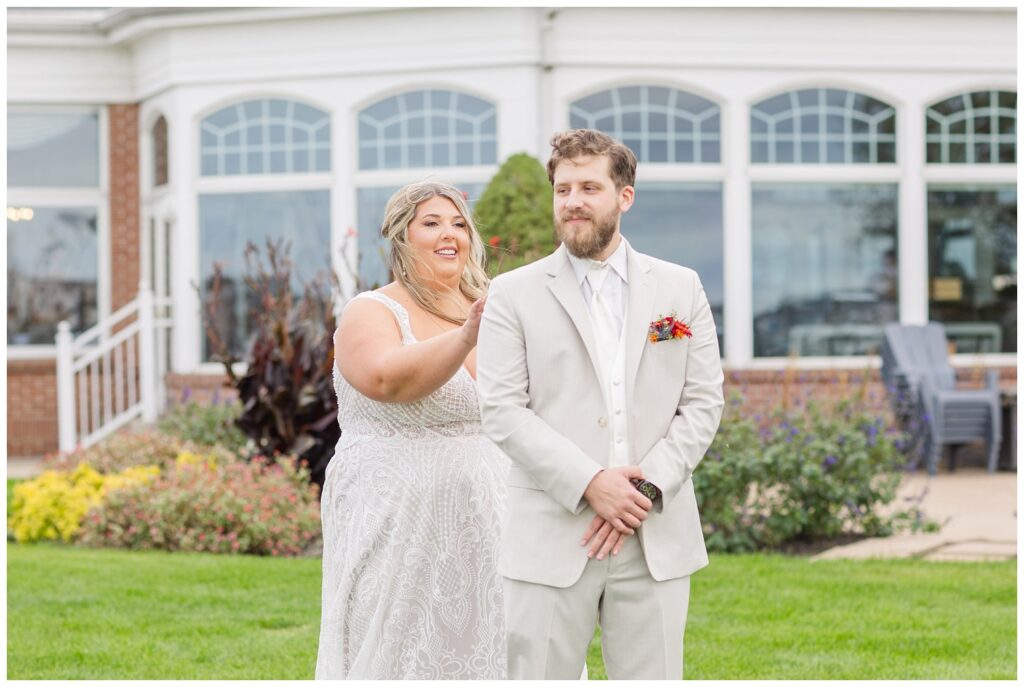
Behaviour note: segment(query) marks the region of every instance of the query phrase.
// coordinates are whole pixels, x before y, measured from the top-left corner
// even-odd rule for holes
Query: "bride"
[[[327,470],[321,502],[324,546],[321,626],[316,679],[505,679],[507,675],[504,595],[498,563],[509,460],[482,432],[476,389],[476,340],[489,282],[483,269],[484,247],[461,192],[446,184],[423,182],[400,188],[386,206],[382,232],[390,247],[390,268],[396,280],[378,290],[359,294],[344,308],[335,337],[335,383],[342,434]],[[583,536],[593,555],[606,541],[593,524]]]
[[[335,382],[342,435],[326,474],[321,506],[324,544],[321,630],[316,671],[317,679],[505,679],[506,655],[502,584],[497,567],[509,459],[482,433],[475,385],[477,337],[488,281],[483,268],[484,248],[460,191],[445,184],[423,182],[401,188],[386,206],[382,232],[390,247],[390,266],[395,280],[376,291],[361,293],[344,308],[335,337]]]

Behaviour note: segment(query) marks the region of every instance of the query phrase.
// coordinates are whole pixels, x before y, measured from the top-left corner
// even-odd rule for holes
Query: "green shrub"
[[[929,527],[916,508],[883,513],[884,508],[893,502],[907,462],[899,449],[904,438],[883,419],[857,408],[852,401],[842,401],[829,411],[812,402],[806,409],[777,409],[761,421],[739,412],[739,398],[732,398],[728,404],[718,434],[693,477],[707,545],[712,551],[737,552],[779,547],[784,544],[829,539],[845,535],[885,536],[902,526]]]
[[[68,453],[47,455],[44,459],[44,468],[57,471],[69,472],[76,469],[80,464],[87,464],[101,474],[109,474],[119,472],[130,467],[153,465],[163,467],[172,463],[181,452],[194,448],[187,441],[174,435],[154,430],[148,430],[143,432],[119,432],[86,449],[77,449]]]
[[[244,450],[247,440],[246,436],[236,427],[235,421],[241,412],[241,406],[237,401],[217,402],[206,404],[191,401],[172,406],[159,421],[157,426],[162,432],[202,447],[218,445],[229,451],[238,453]]]
[[[493,276],[532,262],[551,253],[557,246],[552,217],[552,189],[545,170],[538,160],[525,153],[519,153],[508,158],[491,180],[474,207],[475,222],[488,248],[488,274]]]
[[[116,489],[149,482],[159,474],[158,467],[132,467],[120,473],[103,475],[84,463],[71,472],[45,471],[36,478],[19,483],[14,488],[8,527],[18,542],[23,543],[45,540],[60,540],[68,543],[75,537],[88,510],[98,505]]]
[[[310,484],[308,471],[294,457],[280,458],[273,465],[259,455],[248,462],[239,461],[223,464],[193,454],[180,460],[151,483],[113,491],[102,504],[87,512],[78,541],[85,546],[290,556],[299,555],[320,533],[318,487]]]

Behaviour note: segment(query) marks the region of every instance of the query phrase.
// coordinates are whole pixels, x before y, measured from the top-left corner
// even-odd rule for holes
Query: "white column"
[[[56,363],[59,448],[61,452],[68,452],[73,450],[76,442],[75,435],[76,420],[75,416],[73,358],[72,353],[73,341],[69,322],[65,320],[59,323],[56,336],[57,356]]]
[[[154,320],[154,307],[153,294],[145,282],[141,282],[138,295],[139,313],[139,365],[140,395],[142,406],[142,421],[151,423],[155,421],[157,416],[157,380]]]
[[[899,314],[901,323],[914,325],[927,323],[928,317],[927,197],[924,178],[925,148],[924,105],[919,102],[906,102],[898,109],[897,130],[897,161],[901,169],[899,193],[898,225]]]
[[[724,328],[724,356],[726,367],[736,367],[748,364],[753,358],[752,294],[751,185],[748,172],[749,146],[749,116],[747,104],[742,99],[734,97],[723,105],[723,123],[722,140],[723,160],[726,170],[723,192],[724,322],[717,325]]]
[[[196,106],[179,91],[174,93],[167,109],[171,181],[169,205],[173,210],[174,229],[170,248],[172,269],[171,290],[173,326],[171,332],[171,367],[174,372],[185,373],[194,372],[201,360],[202,329],[199,298],[194,286],[200,283],[198,212],[197,192],[195,187],[199,164],[198,157],[198,125],[191,116]]]

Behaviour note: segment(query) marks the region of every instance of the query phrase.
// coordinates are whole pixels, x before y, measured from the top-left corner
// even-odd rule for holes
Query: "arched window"
[[[941,322],[951,343],[959,353],[1016,353],[1017,347],[1017,190],[1012,166],[1016,161],[1016,92],[991,89],[962,93],[930,105],[926,112],[926,163],[954,165],[940,181],[929,182],[927,195],[928,259],[928,319]]]
[[[985,90],[959,94],[928,107],[926,116],[927,163],[960,164],[1012,164],[1016,162],[1016,93],[1011,91]]]
[[[642,252],[695,269],[701,276],[718,328],[720,350],[724,350],[724,302],[723,257],[724,243],[722,185],[711,165],[721,162],[720,108],[714,102],[683,90],[651,85],[629,85],[593,93],[571,103],[569,110],[570,127],[597,129],[621,141],[632,149],[641,164],[682,165],[705,165],[706,177],[694,176],[693,171],[675,167],[662,167],[658,180],[641,183],[632,208],[621,217],[621,229],[633,247]]]
[[[606,90],[581,98],[570,105],[570,127],[575,128],[590,128],[602,131],[623,142],[630,147],[641,163],[720,163],[720,108],[711,101],[691,93],[667,87],[644,85],[633,85]]]
[[[200,127],[201,139],[201,176],[280,174],[330,171],[330,118],[328,113],[299,102],[280,99],[257,99],[230,105],[203,119]]]
[[[754,105],[751,110],[751,162],[756,163],[781,164],[859,164],[892,163],[896,162],[896,112],[893,106],[864,94],[838,89],[814,88],[786,92],[764,100]]]
[[[152,130],[153,170],[153,186],[167,185],[169,177],[168,144],[168,129],[166,119],[161,115],[154,124]]]
[[[200,280],[204,306],[216,312],[213,324],[218,338],[232,354],[241,355],[254,325],[255,295],[246,282],[246,246],[254,243],[265,257],[266,241],[283,239],[289,244],[297,298],[302,284],[312,280],[318,272],[330,271],[331,219],[330,177],[331,137],[330,114],[295,100],[262,98],[230,104],[205,118],[200,122],[201,172],[198,187]],[[202,357],[208,361],[216,352],[211,338],[204,331]],[[213,177],[239,175],[228,188]],[[215,279],[215,263],[223,267],[219,280]],[[272,175],[270,179],[254,181],[255,175]],[[285,179],[285,175],[302,175]]]
[[[495,164],[497,158],[496,109],[493,104],[474,96],[450,90],[422,90],[403,93],[378,102],[359,112],[359,168],[363,170],[486,165]]]

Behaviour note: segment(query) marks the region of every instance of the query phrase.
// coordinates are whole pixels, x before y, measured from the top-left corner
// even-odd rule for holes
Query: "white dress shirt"
[[[612,273],[608,275],[601,290],[602,295],[609,307],[612,315],[615,319],[620,333],[623,326],[628,298],[627,254],[626,249],[627,242],[625,237],[620,237],[619,245],[609,258],[603,262],[611,268]],[[580,286],[584,301],[587,305],[589,311],[593,293],[589,282],[586,278],[593,264],[603,264],[587,258],[580,258],[568,253],[569,258],[575,277]]]
[[[616,351],[602,351],[603,368],[601,372],[608,417],[598,419],[601,426],[611,425],[611,449],[609,467],[622,467],[630,464],[629,452],[628,427],[626,414],[624,325],[628,301],[628,287],[626,239],[621,237],[618,247],[604,263],[611,268],[601,287],[601,296],[618,328]],[[569,253],[569,259],[589,313],[594,293],[586,276],[595,264],[601,265],[600,261],[577,257]]]

